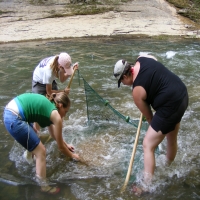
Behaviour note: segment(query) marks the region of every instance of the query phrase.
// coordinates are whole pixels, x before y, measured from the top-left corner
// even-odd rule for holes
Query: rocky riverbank
[[[196,25],[191,21],[178,15],[175,8],[171,6],[164,0],[136,0],[125,3],[120,2],[110,11],[103,13],[91,15],[73,15],[70,9],[70,2],[60,0],[53,3],[38,5],[32,5],[29,1],[11,0],[9,1],[5,0],[0,2],[1,15],[0,16],[0,43],[1,43],[36,40],[41,39],[74,38],[82,37],[101,36],[130,35],[139,35],[150,36],[167,35],[200,38],[200,31],[189,29]]]

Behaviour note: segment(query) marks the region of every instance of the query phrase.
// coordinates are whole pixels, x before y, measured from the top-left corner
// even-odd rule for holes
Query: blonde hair
[[[58,60],[59,56],[60,55],[56,55],[53,62],[50,66],[50,68],[51,68],[54,75],[58,78],[60,76],[58,74],[59,70],[58,66],[59,66]]]
[[[65,109],[66,108],[70,105],[70,100],[68,96],[65,92],[60,92],[58,93],[53,93],[49,96],[51,97],[47,97],[50,101],[55,103],[56,107],[58,107],[58,104],[61,103]]]

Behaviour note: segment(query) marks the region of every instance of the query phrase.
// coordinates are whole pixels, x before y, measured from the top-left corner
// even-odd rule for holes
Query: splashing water
[[[63,51],[68,47],[67,51],[71,56],[74,62],[79,61],[81,74],[100,95],[109,101],[112,106],[121,113],[134,119],[138,119],[140,114],[132,99],[130,88],[123,86],[118,90],[116,81],[113,77],[113,67],[118,59],[124,58],[133,63],[140,52],[151,54],[182,79],[187,86],[190,99],[188,108],[182,120],[178,138],[178,151],[174,162],[168,167],[164,167],[166,148],[166,140],[159,146],[159,150],[156,154],[156,168],[152,186],[148,186],[151,192],[147,198],[152,199],[174,198],[189,199],[199,199],[199,191],[200,161],[199,157],[200,141],[199,133],[200,125],[200,102],[199,95],[200,89],[199,85],[200,63],[199,59],[200,47],[199,43],[194,41],[157,41],[149,40],[145,41],[135,40],[111,40],[98,42],[93,39],[77,41],[62,41],[34,43],[25,43],[2,45],[0,56],[1,63],[4,67],[0,69],[1,87],[0,105],[2,115],[4,106],[13,97],[21,93],[31,91],[31,82],[33,70],[41,58]],[[58,199],[137,199],[132,192],[132,183],[142,183],[143,177],[143,158],[142,141],[146,131],[141,132],[129,184],[124,194],[120,194],[120,189],[124,183],[135,139],[136,128],[132,126],[101,122],[88,126],[87,121],[86,101],[84,92],[83,83],[79,84],[77,75],[73,81],[70,96],[72,103],[69,113],[64,122],[63,137],[67,143],[74,145],[76,152],[80,154],[86,163],[74,162],[64,156],[59,152],[55,141],[49,140],[45,145],[47,152],[47,176],[50,181],[58,184],[62,192],[58,195]],[[0,156],[1,160],[0,167],[1,171],[0,180],[1,194],[8,197],[8,190],[15,191],[14,196],[10,191],[10,199],[21,198],[27,195],[31,199],[35,198],[48,200],[53,198],[40,193],[34,181],[35,171],[35,164],[29,165],[22,157],[24,150],[21,146],[13,142],[12,137],[6,133],[1,120],[0,126],[1,130]],[[9,179],[20,186],[10,186]],[[48,133],[45,128],[42,133],[45,137]],[[64,88],[65,85],[59,83],[59,88]],[[9,76],[12,70],[12,78]]]

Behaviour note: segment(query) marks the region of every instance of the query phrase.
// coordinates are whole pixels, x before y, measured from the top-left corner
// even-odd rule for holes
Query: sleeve
[[[52,73],[52,71],[50,67],[51,66],[47,66],[45,69],[43,76],[43,84],[52,84],[52,83],[55,78]]]

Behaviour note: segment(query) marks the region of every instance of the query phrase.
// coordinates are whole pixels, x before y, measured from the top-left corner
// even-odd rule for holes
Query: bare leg
[[[157,146],[162,142],[166,135],[167,139],[167,154],[166,156],[167,162],[166,164],[170,165],[171,163],[175,158],[177,151],[177,138],[178,132],[180,125],[180,123],[178,123],[175,128],[176,129],[172,131],[165,135],[160,132],[153,131],[155,130],[150,126],[149,127],[146,134],[143,142],[144,160],[144,180],[145,184],[150,184],[151,182],[152,177],[154,173],[155,167],[155,157],[154,152]],[[134,185],[133,190],[136,196],[140,197],[144,191],[145,193],[145,190],[146,189],[135,186]]]
[[[145,185],[147,185],[151,184],[151,181],[154,173],[155,167],[155,157],[154,153],[156,148],[163,140],[165,136],[159,131],[160,132],[156,132],[150,125],[149,127],[144,138],[143,142],[144,160],[144,181]],[[146,189],[142,187],[134,186],[133,189],[134,194],[139,197],[144,193],[147,192],[148,189]]]
[[[36,122],[35,121],[33,127],[34,125],[34,129],[36,132],[38,134],[40,130],[40,125]]]
[[[155,157],[154,152],[156,148],[163,140],[165,136],[159,131],[160,132],[156,132],[150,125],[149,127],[146,134],[143,142],[144,160],[144,178],[146,183],[150,182],[152,177],[154,173],[155,167]]]
[[[35,155],[36,159],[36,176],[39,180],[41,186],[41,190],[42,192],[46,192],[50,194],[57,194],[60,190],[61,189],[57,187],[53,187],[49,186],[46,180],[46,150],[43,144],[40,142],[38,146],[34,149],[33,154]]]
[[[167,154],[166,156],[167,160],[167,164],[171,164],[171,163],[175,158],[177,151],[177,138],[178,132],[180,125],[180,123],[178,123],[173,131],[170,132],[165,135],[160,132],[161,131],[157,132],[153,130],[151,126],[149,126],[143,142],[144,158],[144,171],[147,175],[149,174],[153,175],[154,174],[155,166],[155,157],[154,152],[156,147],[162,142],[166,135],[167,139]]]
[[[35,155],[36,161],[36,174],[43,179],[47,178],[46,177],[46,150],[43,144],[40,142],[38,146],[34,149],[32,153]]]
[[[170,166],[171,162],[173,162],[176,156],[177,150],[177,137],[180,126],[180,123],[178,123],[173,131],[169,132],[166,136],[167,140],[167,156],[166,154],[167,161]]]

